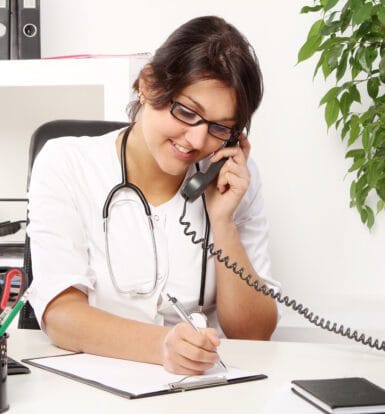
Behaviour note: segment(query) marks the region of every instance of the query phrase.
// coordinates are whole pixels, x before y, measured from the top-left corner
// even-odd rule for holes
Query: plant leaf
[[[354,181],[352,181],[350,188],[350,196],[352,200],[354,200],[356,196],[356,182]]]
[[[311,12],[315,12],[320,10],[324,7],[322,5],[318,5],[316,6],[306,6],[302,7],[301,11],[299,12],[302,14]]]
[[[376,77],[374,78],[370,78],[368,81],[367,86],[367,90],[369,95],[373,100],[377,97],[379,89],[380,82],[378,78]]]
[[[377,16],[380,22],[384,25],[385,25],[385,8],[380,6],[379,8],[378,6],[377,12]]]
[[[349,61],[351,68],[352,79],[354,80],[358,74],[362,71],[362,68],[358,61],[354,58],[356,57],[351,56],[350,60]]]
[[[350,121],[346,122],[343,128],[342,127],[341,136],[342,140],[344,139],[346,135],[350,128],[350,122],[348,122]]]
[[[335,123],[338,117],[339,111],[339,104],[338,100],[335,98],[329,101],[328,100],[325,110],[325,118],[328,128],[333,124]]]
[[[355,142],[359,135],[360,131],[360,126],[359,119],[357,115],[353,115],[351,118],[350,127],[350,135],[348,143],[348,147],[349,146]]]
[[[331,100],[336,98],[340,90],[340,87],[333,87],[324,95],[320,102],[320,106],[330,101]]]
[[[370,46],[366,48],[365,54],[365,58],[370,71],[372,71],[373,62],[375,61],[378,55],[377,48],[373,46]]]
[[[360,210],[359,208],[359,211],[362,223],[365,224],[367,220],[368,214],[365,208],[361,208]]]
[[[384,78],[385,78],[385,53],[382,57],[382,58],[379,65],[380,76]]]
[[[364,46],[360,46],[356,55],[356,58],[365,72],[369,72],[370,70],[370,69],[367,63],[366,56],[366,49]]]
[[[344,116],[348,115],[352,101],[350,93],[346,92],[344,92],[340,99],[340,106],[341,112],[343,115]]]
[[[370,17],[371,15],[373,5],[370,3],[366,3],[362,5],[357,9],[353,11],[352,22],[357,25],[362,23]]]
[[[349,89],[349,93],[350,93],[352,100],[353,101],[357,101],[355,102],[361,103],[361,99],[360,94],[355,84],[353,84]]]
[[[328,64],[332,70],[333,69],[336,68],[338,64],[338,59],[340,56],[344,47],[343,45],[335,45],[335,46],[331,48],[328,54],[327,59]]]
[[[381,145],[385,143],[385,131],[382,129],[378,129],[375,133],[375,137],[373,145],[376,147],[380,147]]]
[[[359,9],[362,5],[363,4],[363,0],[351,0],[350,2],[350,6],[353,11],[355,11]]]
[[[375,188],[380,177],[380,172],[378,168],[378,164],[379,164],[378,160],[374,159],[368,163],[367,174],[368,172],[368,184],[371,188]]]
[[[320,45],[322,40],[322,36],[318,35],[317,36],[313,36],[307,39],[305,43],[301,48],[298,54],[298,59],[297,63],[298,63],[311,57],[316,51]]]
[[[374,214],[372,209],[368,206],[366,206],[367,214],[367,225],[370,230],[373,226],[374,222]]]
[[[332,71],[332,70],[328,64],[327,60],[325,57],[322,63],[322,68],[323,74],[325,79],[329,76]]]
[[[352,37],[354,39],[358,41],[362,38],[371,35],[369,34],[373,32],[372,25],[372,21],[370,20],[366,20],[368,21],[363,22],[355,32],[353,32]]]
[[[366,152],[369,152],[371,142],[371,137],[370,133],[369,128],[363,128],[362,135],[362,143],[363,147]]]
[[[314,36],[318,36],[321,28],[324,26],[324,22],[323,19],[319,19],[321,20],[317,20],[312,26],[308,34],[307,39],[308,39]]]
[[[333,11],[335,12],[330,13],[326,19],[326,15],[325,17],[325,25],[327,26],[331,25],[335,25],[337,22],[338,24],[341,23],[337,20],[334,20],[336,16],[339,12],[337,11]]]
[[[347,62],[349,53],[350,52],[346,49],[343,53],[341,58],[337,67],[336,78],[338,82],[344,75],[346,71],[347,66]]]
[[[350,7],[346,7],[348,6],[348,4],[347,2],[342,12],[340,17],[341,23],[341,29],[340,27],[341,33],[344,33],[347,28],[350,24],[351,19],[352,15],[352,11]]]
[[[363,192],[365,187],[367,186],[367,183],[366,176],[361,176],[358,180],[356,184],[356,190],[357,195]]]
[[[325,12],[329,10],[335,6],[338,2],[340,0],[327,0],[324,6],[324,8]]]
[[[313,74],[313,79],[315,78],[317,74],[320,67],[322,66],[325,53],[325,50],[321,55],[319,60],[316,66],[315,70]]]
[[[348,151],[345,156],[345,158],[351,158],[349,157],[356,159],[360,158],[364,158],[365,156],[365,151],[362,149],[355,149]]]
[[[328,36],[337,33],[339,30],[340,32],[341,22],[339,21],[332,21],[334,22],[329,22],[326,26],[326,23],[320,30],[320,35],[324,36]]]
[[[377,187],[376,188],[376,192],[379,197],[385,202],[385,178],[381,180],[380,180]]]
[[[351,172],[352,172],[359,169],[360,168],[365,164],[365,158],[359,158],[354,161],[352,165],[348,171]]]

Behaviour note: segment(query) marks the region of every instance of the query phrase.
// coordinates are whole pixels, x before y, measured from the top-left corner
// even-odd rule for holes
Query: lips
[[[188,149],[178,144],[175,143],[173,144],[177,150],[182,152],[186,154],[187,153],[191,151],[191,150]]]
[[[186,159],[190,159],[194,156],[195,150],[193,149],[189,149],[183,146],[172,141],[171,140],[171,144],[174,152],[177,157],[186,160]]]

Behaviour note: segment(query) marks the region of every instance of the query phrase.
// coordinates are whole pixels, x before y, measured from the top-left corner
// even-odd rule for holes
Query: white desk
[[[289,388],[289,384],[292,379],[337,377],[346,376],[363,376],[385,388],[385,352],[372,350],[362,345],[335,345],[323,344],[222,340],[220,355],[227,364],[246,369],[254,369],[268,375],[269,379],[247,383],[134,400],[129,400],[95,388],[31,366],[31,374],[8,377],[8,396],[11,414],[80,413],[117,413],[154,414],[159,413],[170,414],[235,413],[240,414],[251,413],[255,414],[310,413],[319,414],[319,411],[292,393]],[[12,329],[8,343],[8,354],[15,359],[59,354],[64,352],[52,345],[41,331],[22,330]]]

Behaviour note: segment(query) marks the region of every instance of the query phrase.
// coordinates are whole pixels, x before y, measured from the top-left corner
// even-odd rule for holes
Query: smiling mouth
[[[193,151],[194,150],[188,149],[178,144],[174,143],[173,142],[173,146],[179,151],[185,154],[187,154]]]

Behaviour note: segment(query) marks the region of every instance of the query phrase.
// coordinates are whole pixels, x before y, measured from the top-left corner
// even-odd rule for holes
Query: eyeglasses
[[[197,126],[204,123],[208,124],[208,133],[218,139],[224,141],[228,141],[233,133],[235,128],[230,128],[220,124],[206,120],[202,116],[178,102],[171,100],[170,103],[170,112],[174,118],[188,125],[193,126]]]

